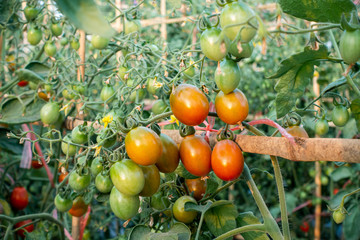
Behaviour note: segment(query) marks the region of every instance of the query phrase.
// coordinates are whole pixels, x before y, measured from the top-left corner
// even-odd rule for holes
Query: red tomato
[[[210,172],[211,168],[211,149],[209,145],[205,140],[205,139],[199,136],[191,135],[185,137],[182,141],[180,145],[180,158],[183,163],[185,168],[192,174],[196,176],[206,176]]]
[[[198,201],[202,199],[206,191],[206,187],[207,187],[206,181],[201,179],[202,178],[199,178],[195,179],[186,179],[185,182],[189,191],[189,193],[192,193],[193,191],[193,197]]]
[[[32,232],[34,229],[34,225],[32,224],[29,225],[15,232],[17,233],[17,234],[23,238],[25,238],[25,231],[30,232]],[[29,219],[27,220],[26,220],[16,223],[14,226],[15,229],[27,224],[28,224],[32,222],[33,221]]]
[[[310,229],[309,224],[307,221],[304,221],[300,227],[301,231],[305,233],[308,233],[309,231],[309,227]]]
[[[18,82],[17,85],[21,87],[24,87],[28,85],[29,83],[29,82],[25,80],[22,80]]]
[[[12,192],[10,198],[10,202],[13,208],[20,210],[25,209],[28,204],[28,195],[27,190],[23,187],[15,187]]]
[[[71,210],[70,208],[69,212],[72,216],[79,217],[83,216],[86,212],[88,208],[88,206],[85,202],[83,198],[84,197],[79,196],[73,200],[73,204]]]
[[[243,170],[244,166],[244,159],[241,151],[239,147],[234,141],[228,140],[222,140],[216,144],[213,150],[211,157],[211,166],[216,176],[225,181],[229,181],[238,178],[241,174]]]
[[[248,115],[249,109],[248,102],[246,97],[240,90],[236,89],[234,91],[228,94],[224,94],[221,90],[217,95],[215,99],[215,106],[217,114],[222,121],[228,124],[235,124],[239,122],[244,121]]]
[[[68,174],[68,172],[64,172],[66,173],[61,173],[58,178],[59,183],[61,183],[65,178]],[[66,185],[68,182],[67,180]]]
[[[190,126],[195,126],[201,124],[206,118],[209,112],[209,103],[207,98],[204,93],[200,91],[197,87],[189,84],[181,84],[177,86],[170,96],[170,106],[173,113],[178,120],[184,124]]]
[[[333,191],[333,195],[336,195],[339,191],[338,187],[337,189],[336,187]]]
[[[40,164],[38,160],[32,160],[32,168],[37,169],[44,167],[43,166],[41,163]]]

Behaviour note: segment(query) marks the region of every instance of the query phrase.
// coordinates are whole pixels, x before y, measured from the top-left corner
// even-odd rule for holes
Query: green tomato
[[[227,38],[223,36],[223,35],[220,29],[216,28],[209,28],[204,31],[201,35],[200,39],[200,43],[201,49],[205,56],[210,59],[215,61],[219,61],[223,59],[226,55],[228,51],[229,42]]]
[[[45,53],[50,57],[54,56],[55,55],[57,50],[55,44],[51,41],[49,41],[45,44],[44,49]]]
[[[157,95],[160,89],[161,88],[158,88],[155,86],[156,80],[155,78],[149,78],[147,81],[147,91],[152,95]]]
[[[126,82],[125,79],[126,72],[130,69],[127,68],[122,66],[120,68],[119,66],[118,73],[122,81],[123,80],[125,82]]]
[[[349,113],[347,109],[343,106],[339,105],[335,107],[332,112],[332,121],[337,127],[341,127],[345,126],[349,119]]]
[[[76,154],[77,150],[76,146],[69,144],[65,142],[63,142],[62,141],[61,146],[62,151],[65,155],[68,154],[68,156],[74,156]],[[69,136],[65,136],[64,140],[68,142],[71,142],[71,140]]]
[[[158,168],[154,165],[151,165],[147,166],[140,166],[143,172],[145,180],[145,182],[144,186],[142,190],[139,194],[140,196],[149,197],[156,193],[158,191],[160,184],[160,174]]]
[[[175,219],[181,222],[188,224],[192,222],[196,218],[197,214],[197,212],[195,211],[185,211],[185,204],[188,202],[192,202],[196,204],[197,204],[196,200],[193,197],[189,196],[183,196],[179,198],[178,198],[174,204],[172,210]]]
[[[250,20],[250,23],[255,26],[257,25],[254,12],[247,4],[240,2],[233,2],[227,4],[222,10],[220,16],[220,23],[226,36],[232,41],[235,39],[240,31],[240,38],[241,42],[248,42],[253,39],[256,34],[256,29],[246,24],[246,21]],[[242,24],[232,27],[225,27],[234,24]]]
[[[101,91],[100,96],[101,100],[105,102],[106,100],[107,102],[108,103],[109,103],[113,101],[113,99],[109,100],[112,95],[114,95],[115,91],[114,87],[108,84],[104,85]]]
[[[320,136],[322,136],[328,133],[329,129],[329,127],[328,123],[326,119],[320,119],[316,122],[315,127],[315,133]]]
[[[55,124],[59,118],[60,114],[60,109],[58,104],[54,102],[49,102],[42,107],[40,111],[40,118],[43,123],[46,124],[50,125],[51,124]]]
[[[90,184],[91,178],[90,174],[79,175],[76,171],[74,171],[70,174],[69,179],[69,184],[72,189],[76,191],[81,191],[87,188]]]
[[[39,9],[36,8],[32,6],[26,6],[24,10],[24,14],[26,19],[27,19],[28,22],[36,18],[39,12]]]
[[[28,31],[27,35],[27,39],[30,44],[35,46],[36,45],[41,41],[42,37],[42,31],[40,29],[36,28],[30,28]]]
[[[62,46],[66,46],[67,45],[69,41],[68,42],[68,38],[64,37],[60,40],[61,47]]]
[[[125,21],[125,35],[131,34],[131,33],[140,31],[141,25],[140,21],[138,20],[133,20],[131,21]]]
[[[137,90],[132,92],[129,97],[129,100],[132,102],[140,102],[145,98],[146,94],[146,90],[142,88],[141,89],[137,89]]]
[[[341,55],[345,63],[349,64],[353,64],[357,62],[360,58],[360,29],[358,29],[354,31],[344,31],[340,39],[339,47]]]
[[[117,190],[124,194],[131,196],[137,195],[143,190],[145,183],[145,178],[142,169],[135,163],[131,160],[125,158],[123,161],[117,162],[111,167],[110,172],[110,176],[113,183]]]
[[[344,221],[346,217],[345,213],[342,212],[342,209],[338,208],[340,209],[335,210],[333,213],[333,220],[336,222],[334,223],[340,224]]]
[[[328,177],[327,177],[323,175],[321,177],[321,185],[326,186],[328,185],[329,181]]]
[[[63,97],[67,99],[67,100],[71,100],[75,98],[76,96],[74,92],[72,90],[64,89],[62,92]]]
[[[63,30],[61,25],[58,23],[53,23],[50,28],[53,35],[55,36],[59,36],[61,35]]]
[[[120,192],[115,188],[117,187],[113,187],[110,194],[110,205],[111,209],[116,216],[123,220],[127,220],[135,216],[138,212],[140,205],[140,200],[138,195],[132,196],[126,195]]]
[[[164,113],[168,106],[166,104],[162,99],[159,99],[155,101],[152,107],[152,112],[155,114],[153,115],[157,115],[163,113]]]
[[[229,59],[224,59],[216,70],[215,73],[215,81],[219,89],[225,93],[223,94],[227,94],[231,92],[236,89],[239,84],[241,76],[240,74],[240,70],[236,62],[233,61]]]
[[[30,81],[29,84],[30,89],[35,90],[39,89],[38,88],[38,84],[34,82]]]
[[[98,174],[95,179],[95,185],[98,190],[103,193],[108,193],[112,190],[113,186],[113,184],[111,180],[109,175]]]
[[[194,77],[195,73],[195,68],[196,67],[192,66],[188,68],[183,72],[184,81],[185,80],[193,79],[191,78]]]
[[[80,44],[78,40],[77,39],[73,39],[70,43],[71,48],[72,48],[77,51],[80,47]]]
[[[101,162],[102,161],[102,157],[96,157],[92,162],[90,168],[91,173],[93,176],[97,176],[103,169],[103,166]]]
[[[251,57],[254,47],[252,41],[251,41],[247,43],[241,43],[240,41],[238,42],[232,42],[229,48],[229,53],[233,55],[234,57],[239,58],[247,58]]]
[[[72,208],[73,202],[70,198],[64,198],[57,194],[54,201],[55,206],[58,211],[62,212],[66,212],[70,210]]]
[[[71,139],[73,143],[82,144],[87,143],[88,139],[87,133],[83,131],[80,131],[80,126],[76,126],[72,131],[71,134]]]
[[[93,35],[91,41],[92,45],[95,49],[99,49],[100,50],[106,48],[108,46],[109,40],[108,38],[102,37],[98,35]]]

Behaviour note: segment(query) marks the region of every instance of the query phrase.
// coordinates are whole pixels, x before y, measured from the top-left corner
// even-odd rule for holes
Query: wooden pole
[[[161,29],[160,27],[161,35],[162,39],[167,40],[167,31],[166,27],[167,25],[164,20],[166,19],[166,0],[161,0],[160,7],[160,12],[161,16],[163,19],[162,23],[161,24]]]

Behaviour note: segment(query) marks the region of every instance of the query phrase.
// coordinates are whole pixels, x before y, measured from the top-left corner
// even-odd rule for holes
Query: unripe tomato
[[[228,51],[229,42],[227,38],[223,35],[220,29],[216,28],[207,28],[201,35],[200,39],[200,43],[201,49],[205,56],[210,59],[215,61],[219,61],[223,59],[226,55]]]
[[[53,35],[55,36],[59,36],[61,35],[63,30],[61,25],[58,23],[53,23],[50,28]]]
[[[64,89],[62,92],[63,97],[69,100],[71,100],[75,98],[75,94],[72,90]]]
[[[126,82],[125,77],[125,75],[128,73],[126,73],[129,69],[123,66],[120,66],[118,72],[119,76],[121,79],[122,80],[125,82]]]
[[[285,129],[288,133],[294,137],[309,138],[309,137],[307,133],[303,127],[299,126],[291,126]]]
[[[320,119],[316,122],[315,127],[315,133],[320,136],[322,136],[328,133],[329,129],[329,126],[327,120],[323,119]]]
[[[243,171],[244,165],[244,160],[241,149],[239,147],[234,141],[228,140],[222,140],[216,144],[212,152],[211,159],[211,166],[216,176],[225,181],[230,181],[235,179],[239,177]]]
[[[170,106],[173,113],[178,120],[184,124],[190,126],[195,126],[201,124],[206,118],[209,112],[209,103],[207,98],[204,93],[194,86],[189,84],[181,84],[177,86],[170,96]]]
[[[360,29],[356,29],[355,31],[349,31],[345,30],[342,35],[340,39],[339,47],[340,53],[345,63],[349,64],[353,64],[357,62],[359,60],[360,56]]]
[[[76,191],[81,191],[87,188],[90,184],[91,178],[90,174],[86,174],[80,175],[75,171],[74,171],[70,174],[69,179],[69,184],[72,189]]]
[[[249,107],[247,99],[243,92],[237,89],[234,90],[234,91],[228,94],[224,94],[221,90],[217,95],[215,99],[215,106],[217,114],[222,121],[228,124],[235,124],[239,122],[244,121],[248,115]]]
[[[328,177],[327,177],[323,175],[321,177],[321,185],[326,186],[328,185],[329,181]]]
[[[17,234],[23,238],[27,237],[25,235],[25,231],[30,233],[31,232],[34,230],[34,225],[32,224],[29,225],[15,232],[17,233]],[[32,222],[33,221],[29,219],[27,220],[26,220],[19,222],[14,225],[14,229],[16,229],[24,225],[28,224]]]
[[[140,31],[141,25],[140,21],[138,20],[133,20],[131,21],[125,21],[125,35],[131,34],[131,33]]]
[[[177,167],[179,163],[179,151],[176,143],[170,137],[165,134],[161,133],[160,137],[162,144],[163,149],[161,157],[158,160],[156,164],[160,172],[167,173],[169,173],[174,172]]]
[[[345,126],[349,119],[349,113],[347,109],[343,106],[339,105],[335,107],[332,112],[332,121],[337,127],[341,127]]]
[[[108,46],[109,40],[108,38],[102,37],[98,35],[93,35],[91,41],[93,47],[100,50],[106,48]]]
[[[57,50],[55,45],[52,41],[48,41],[45,45],[44,50],[46,54],[50,57],[51,57],[55,55]]]
[[[82,144],[86,143],[88,140],[87,133],[83,131],[80,131],[80,126],[77,126],[72,130],[71,135],[71,139],[73,143]]]
[[[93,176],[97,176],[103,169],[103,166],[101,162],[102,158],[103,157],[96,157],[92,162],[90,168],[91,173]]]
[[[40,111],[40,118],[43,123],[46,124],[50,125],[51,124],[55,124],[59,118],[60,116],[60,109],[58,104],[54,102],[49,102],[42,107]]]
[[[31,163],[32,167],[32,168],[37,169],[39,169],[43,167],[42,163],[40,161],[40,164],[38,160],[32,160],[32,165]]]
[[[246,4],[241,2],[233,2],[227,4],[222,10],[220,16],[220,22],[221,26],[224,30],[223,31],[228,38],[232,41],[236,38],[237,35],[240,31],[240,38],[241,42],[248,42],[253,39],[256,34],[256,29],[245,23],[251,18],[254,18],[249,22],[253,25],[257,25],[255,18],[255,14],[253,10]],[[232,27],[225,27],[234,24],[242,24]]]
[[[110,176],[113,183],[117,190],[126,195],[133,196],[137,195],[143,190],[145,183],[145,178],[142,169],[135,163],[132,160],[126,159],[120,161],[113,164],[110,170]]]
[[[185,179],[185,182],[190,194],[193,193],[193,197],[198,201],[202,199],[203,198],[206,191],[207,185],[206,181],[201,179],[202,178],[199,178],[195,179]]]
[[[32,6],[26,6],[24,10],[24,14],[26,19],[27,19],[28,22],[34,19],[35,19],[39,12],[39,9],[36,8]]]
[[[66,46],[67,45],[69,41],[68,42],[68,38],[64,37],[60,40],[61,47],[62,46]]]
[[[158,191],[160,184],[160,174],[158,169],[155,165],[152,165],[148,166],[141,166],[141,168],[143,172],[145,180],[144,188],[143,189],[139,194],[141,196],[146,197],[150,197]]]
[[[80,47],[80,44],[78,40],[77,39],[73,39],[70,43],[71,48],[72,48],[77,51]]]
[[[28,42],[32,45],[36,45],[41,41],[42,37],[42,31],[40,29],[36,28],[31,28],[28,30],[27,37]]]
[[[345,212],[344,214],[340,208],[336,210],[333,213],[333,220],[336,222],[334,223],[340,224],[344,221],[346,217]]]
[[[22,80],[20,81],[16,84],[20,87],[24,87],[28,85],[29,83],[29,82],[25,80]]]
[[[103,193],[109,193],[112,189],[114,185],[113,184],[111,180],[109,175],[98,174],[95,179],[95,185],[98,190]]]
[[[224,58],[226,59],[222,60],[215,72],[215,81],[218,87],[224,94],[228,94],[235,90],[237,87],[240,81],[241,76],[240,74],[240,70],[237,64],[237,63],[232,60]]]
[[[83,216],[87,211],[88,207],[88,206],[85,202],[83,197],[81,196],[79,196],[73,200],[73,204],[72,207],[69,211],[69,212],[72,216],[79,217]]]
[[[161,88],[157,88],[155,85],[156,81],[156,78],[149,78],[147,81],[147,91],[152,95],[154,95],[158,94],[158,93],[160,89]]]
[[[190,223],[196,218],[197,214],[197,212],[195,211],[185,211],[185,204],[188,202],[192,202],[196,204],[197,204],[196,200],[193,198],[189,196],[183,196],[179,198],[178,198],[174,204],[172,209],[175,219],[181,222],[186,223]]]
[[[77,147],[76,146],[69,143],[67,143],[67,142],[71,142],[71,140],[69,136],[65,136],[64,139],[66,142],[62,142],[61,145],[62,152],[66,155],[70,156],[74,156],[75,155],[77,151]]]
[[[187,68],[183,73],[184,80],[188,80],[192,78],[195,74],[195,70],[194,66],[190,66],[192,67]]]
[[[10,196],[10,203],[12,207],[18,210],[22,210],[25,209],[28,204],[29,200],[28,199],[28,194],[27,190],[23,187],[15,187],[12,192]]]
[[[166,102],[160,99],[159,99],[157,100],[156,100],[152,106],[152,109],[151,109],[154,114],[154,115],[158,115],[159,114],[164,113],[167,107],[166,103],[164,103]]]
[[[231,43],[230,47],[229,48],[229,53],[235,57],[238,58],[247,58],[251,57],[254,47],[252,41],[251,41],[247,43],[241,43],[240,41],[236,43],[236,42]]]
[[[139,102],[143,100],[145,98],[146,94],[146,90],[142,88],[140,89],[138,89],[132,92],[129,97],[129,101],[132,102],[137,102],[135,101]]]
[[[65,212],[69,211],[72,207],[73,205],[73,201],[69,198],[64,198],[59,195],[61,194],[57,194],[54,201],[55,206],[57,210],[61,212]]]
[[[163,148],[160,137],[152,130],[148,128],[140,126],[131,130],[125,137],[125,145],[126,151],[129,157],[136,163],[142,165],[151,165],[156,163],[161,156]]]
[[[108,85],[104,85],[101,91],[100,96],[101,100],[105,102],[106,101],[111,97],[112,97],[113,94],[114,96],[115,90],[113,86],[106,84]],[[108,103],[112,102],[113,98],[112,100],[109,100]]]
[[[194,135],[190,135],[185,137],[182,141],[179,149],[180,153],[180,157],[183,164],[187,171],[196,176],[206,176],[210,172],[211,168],[211,149],[209,145],[205,140],[205,139],[199,136]]]
[[[138,195],[131,196],[123,194],[120,192],[114,187],[113,187],[110,194],[110,205],[111,209],[116,216],[123,220],[127,220],[135,216],[138,212],[140,204],[140,200]]]

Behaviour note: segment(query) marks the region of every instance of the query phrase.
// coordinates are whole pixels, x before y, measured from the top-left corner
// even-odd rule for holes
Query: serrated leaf
[[[283,11],[284,12],[295,17],[303,19],[310,21],[321,22],[325,22],[340,23],[343,12],[346,16],[350,16],[351,11],[356,10],[356,7],[351,0],[279,0],[279,3]]]
[[[330,176],[332,180],[336,182],[342,179],[351,177],[353,173],[349,167],[343,166],[338,168],[337,168],[333,171],[332,171]]]
[[[57,5],[60,11],[78,28],[83,30],[88,33],[100,35],[100,36],[110,38],[116,33],[105,19],[102,14],[93,0],[56,0]]]
[[[356,125],[359,132],[360,130],[360,98],[358,98],[352,101],[350,106],[351,110],[352,113],[356,121]]]
[[[189,229],[185,224],[181,223],[175,223],[170,229],[168,232],[163,232],[153,233],[150,228],[144,225],[138,225],[134,227],[131,231],[129,235],[129,240],[147,239],[152,240],[188,240],[190,239],[191,233]]]
[[[42,107],[46,102],[41,100],[36,101],[31,97],[26,97],[21,99],[22,103],[17,99],[12,99],[3,104],[1,111],[0,118],[0,123],[11,124],[19,124],[33,122],[40,120],[40,111]]]
[[[246,212],[239,214],[239,215],[236,219],[237,227],[240,227],[248,225],[257,224],[261,224],[260,220],[251,212]],[[267,240],[269,239],[265,233],[253,231],[251,232],[246,232],[241,234],[244,238],[246,240]]]
[[[216,237],[221,235],[235,228],[236,228],[236,221],[237,211],[235,206],[231,203],[225,204],[218,203],[220,204],[216,203],[221,201],[216,201],[218,202],[214,202],[210,209],[205,212],[204,218],[205,222],[211,233],[215,235]]]
[[[349,215],[346,215],[346,217],[343,224],[344,231],[344,235],[346,240],[356,240],[360,239],[360,228],[358,227],[354,227],[354,224],[358,223],[360,220],[360,205],[358,204],[352,204],[348,209]]]
[[[204,196],[205,197],[215,192],[219,186],[219,184],[217,180],[216,178],[215,180],[215,178],[211,176],[210,178],[206,179],[206,190]]]
[[[37,61],[35,61],[28,63],[25,67],[25,69],[31,70],[31,71],[35,72],[35,73],[43,78],[47,77],[49,73],[50,69],[50,67],[45,64],[42,63]]]
[[[313,76],[314,69],[314,65],[318,64],[320,60],[328,58],[328,49],[324,46],[320,46],[319,51],[313,50],[309,47],[306,47],[303,52],[294,55],[289,58],[282,61],[280,67],[276,73],[268,78],[279,78],[275,88],[277,95],[275,100],[276,106],[277,117],[280,118],[286,115],[295,106],[296,100],[302,96],[306,88]]]

